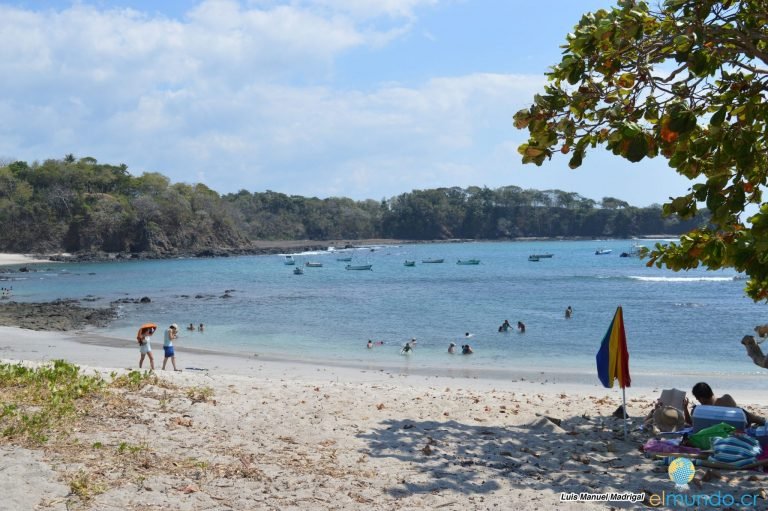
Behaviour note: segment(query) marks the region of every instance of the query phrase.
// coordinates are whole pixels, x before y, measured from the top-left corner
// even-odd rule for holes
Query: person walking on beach
[[[165,371],[167,362],[170,358],[174,371],[181,371],[176,367],[175,352],[173,342],[178,336],[178,326],[174,322],[166,331],[165,329],[163,346],[164,354],[164,358],[162,368]]]
[[[140,350],[139,368],[142,368],[144,360],[147,356],[149,358],[150,370],[154,370],[154,359],[151,348],[151,337],[156,330],[156,325],[148,324],[141,327],[137,335],[137,340]]]

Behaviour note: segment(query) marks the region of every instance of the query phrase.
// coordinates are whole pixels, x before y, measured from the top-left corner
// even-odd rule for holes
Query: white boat
[[[372,270],[372,264],[368,264],[366,265],[346,265],[346,270]]]
[[[352,257],[350,256],[346,256],[348,257],[340,257],[336,258],[336,261],[341,262],[350,262],[352,261]]]
[[[550,253],[541,253],[539,254],[532,254],[536,257],[540,259],[548,258],[552,258],[554,254]]]
[[[304,274],[304,270],[303,269],[299,267],[295,267],[293,271],[294,274],[296,275],[300,275]]]
[[[595,255],[605,255],[610,254],[612,253],[612,249],[611,249],[600,248],[595,251]]]
[[[531,255],[528,257],[528,261],[533,262],[539,262],[540,258],[540,256],[536,255]]]
[[[286,255],[285,257],[284,264],[287,265],[295,265],[295,261],[292,255]]]
[[[444,261],[445,260],[441,258],[439,259],[424,259],[423,258],[422,263],[427,264],[432,264],[443,263]]]
[[[471,259],[461,260],[461,259],[457,261],[457,265],[479,265],[481,260],[477,259]]]
[[[305,263],[306,268],[307,267],[322,267],[323,265],[322,263],[316,262],[309,262],[309,261]]]
[[[404,266],[409,267],[415,267],[416,263],[416,261],[414,260],[405,260],[404,262]]]

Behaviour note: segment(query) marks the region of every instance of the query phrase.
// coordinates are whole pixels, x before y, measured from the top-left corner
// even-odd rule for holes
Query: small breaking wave
[[[684,283],[699,282],[726,282],[735,280],[735,277],[658,277],[636,276],[629,276],[630,279],[646,282],[680,282]]]

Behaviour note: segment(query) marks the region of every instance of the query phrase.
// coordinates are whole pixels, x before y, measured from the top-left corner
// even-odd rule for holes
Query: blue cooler
[[[768,448],[768,427],[764,426],[761,426],[756,428],[748,430],[747,433],[757,439],[764,451]]]
[[[726,423],[741,431],[745,430],[747,426],[747,421],[745,413],[741,408],[704,405],[699,405],[694,408],[692,416],[693,428],[693,432],[695,433],[705,428],[721,423]]]

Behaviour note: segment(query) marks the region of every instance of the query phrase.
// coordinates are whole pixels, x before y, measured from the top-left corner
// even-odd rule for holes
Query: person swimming
[[[464,355],[468,355],[473,354],[473,351],[470,345],[468,344],[464,345],[462,345],[462,354]]]
[[[452,342],[449,345],[448,349],[448,353],[453,354],[455,353],[456,344]]]

